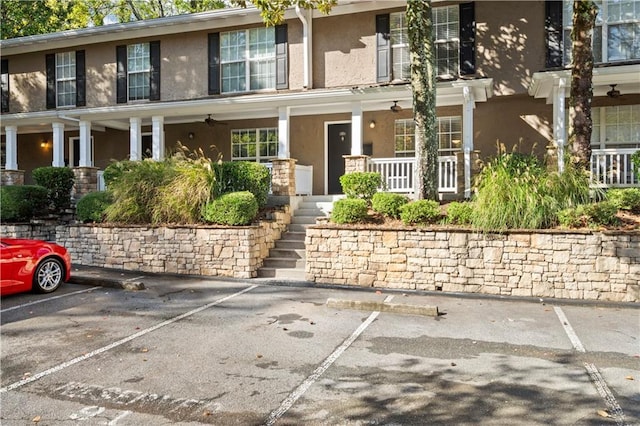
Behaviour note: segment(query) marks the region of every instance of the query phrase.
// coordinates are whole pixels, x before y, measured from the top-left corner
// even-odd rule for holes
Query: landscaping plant
[[[340,181],[343,192],[348,198],[358,198],[366,201],[367,205],[371,205],[372,198],[381,185],[381,177],[380,173],[372,172],[353,172],[341,176]]]
[[[372,198],[372,207],[374,211],[388,217],[396,219],[400,218],[401,210],[402,206],[408,203],[409,199],[404,195],[395,193],[383,192],[376,192]]]
[[[620,210],[625,210],[640,214],[640,188],[625,188],[623,189],[611,189],[607,191],[606,196],[607,200]]]
[[[439,202],[432,200],[417,200],[403,206],[401,209],[401,214],[400,218],[405,225],[423,225],[436,223],[441,217]]]
[[[71,193],[74,183],[74,173],[69,167],[41,167],[33,170],[33,177],[36,184],[46,188],[48,192],[48,196],[52,209],[57,212],[61,211],[70,207],[71,203]]]
[[[103,191],[94,191],[96,192],[91,192],[82,197],[77,203],[76,210],[77,219],[82,222],[90,222],[99,223],[104,221],[106,209],[109,205],[113,203],[113,198],[110,192]]]
[[[41,216],[48,211],[48,207],[49,201],[47,188],[37,185],[4,185],[0,187],[0,217],[3,222],[25,222],[37,217]]]
[[[260,208],[265,207],[271,183],[271,177],[269,169],[264,165],[256,162],[240,161],[233,161],[231,162],[218,162],[213,165],[215,176],[215,181],[212,190],[213,196],[216,197],[226,193],[246,191],[253,193]]]
[[[451,202],[447,207],[446,219],[447,223],[461,225],[467,225],[471,224],[472,220],[473,212],[473,204],[470,202]]]
[[[202,213],[202,217],[206,222],[223,225],[248,225],[256,216],[259,208],[257,201],[252,193],[248,191],[241,191],[224,194],[205,205]]]
[[[368,208],[367,203],[364,199],[356,198],[346,198],[335,201],[333,205],[333,209],[331,213],[331,221],[338,224],[343,224],[360,223],[365,221],[368,215]]]

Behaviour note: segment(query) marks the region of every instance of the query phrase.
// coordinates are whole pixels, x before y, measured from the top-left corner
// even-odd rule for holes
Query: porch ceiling
[[[616,89],[623,94],[636,94],[640,93],[640,64],[631,64],[627,65],[622,65],[593,68],[593,91],[594,97],[606,96],[606,92],[611,90],[610,84],[616,84]],[[530,95],[536,98],[546,98],[548,104],[553,103],[553,89],[559,79],[566,79],[568,88],[570,83],[571,73],[570,69],[541,72],[534,73],[532,81],[528,91]],[[567,97],[570,92],[567,90]]]
[[[181,101],[139,103],[95,108],[78,108],[71,110],[56,110],[25,113],[3,114],[2,121],[2,133],[5,126],[18,126],[18,133],[41,132],[50,131],[52,122],[64,122],[67,129],[77,128],[80,120],[90,121],[95,130],[109,128],[128,130],[130,117],[141,117],[144,125],[151,125],[151,116],[163,116],[165,124],[171,124],[201,122],[209,113],[218,120],[227,121],[242,119],[269,118],[277,118],[280,108],[287,107],[291,116],[345,113],[351,114],[353,107],[359,105],[363,111],[387,111],[395,100],[403,109],[412,109],[412,93],[410,84],[395,85],[332,89],[317,89],[302,91],[251,94]],[[492,96],[492,79],[480,79],[437,83],[437,106],[460,105],[464,104],[464,88],[468,86],[475,102],[483,102]]]

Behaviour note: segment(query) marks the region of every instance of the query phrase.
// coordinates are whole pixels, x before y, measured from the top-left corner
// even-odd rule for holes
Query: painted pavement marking
[[[54,296],[43,299],[40,299],[23,304],[0,310],[0,313],[8,312],[9,311],[14,310],[33,305],[43,303],[57,299],[88,292],[101,288],[100,286],[97,286],[86,289],[64,294]]]
[[[255,289],[259,285],[253,285],[240,291],[207,304],[140,331],[122,339],[73,359],[41,372],[27,378],[11,384],[0,389],[0,393],[2,393],[13,390],[52,374],[90,358],[105,352],[121,345],[171,324],[215,306],[235,297]]]
[[[376,311],[371,313],[369,317],[332,353],[317,367],[307,379],[289,394],[289,396],[283,400],[281,404],[276,410],[272,411],[264,424],[266,426],[270,426],[276,423],[295,403],[321,376],[369,326],[379,315],[381,311]],[[390,295],[385,298],[384,302],[389,302],[394,296]]]
[[[624,414],[622,409],[597,368],[594,364],[585,362],[584,366],[588,374],[598,393],[605,402],[611,416],[615,421],[617,425],[625,425],[624,418]],[[586,354],[586,350],[568,320],[566,316],[560,307],[553,307],[561,323],[575,350]]]

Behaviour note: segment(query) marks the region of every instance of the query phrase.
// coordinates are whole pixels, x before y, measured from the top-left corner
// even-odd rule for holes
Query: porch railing
[[[631,156],[638,150],[637,148],[623,149],[602,149],[592,150],[591,159],[591,186],[601,188],[639,186],[639,181],[635,173],[634,165],[631,160]]]
[[[313,166],[308,165],[301,165],[295,164],[295,191],[296,195],[311,195],[313,186]],[[272,168],[272,163],[261,163],[268,168],[271,174]],[[270,185],[269,193],[272,193]]]
[[[404,157],[402,158],[370,158],[368,161],[368,171],[373,172],[377,172],[381,174],[383,185],[382,189],[390,192],[409,193],[415,193],[416,157]],[[440,156],[438,159],[438,182],[439,186],[438,191],[442,193],[457,193],[457,156]]]

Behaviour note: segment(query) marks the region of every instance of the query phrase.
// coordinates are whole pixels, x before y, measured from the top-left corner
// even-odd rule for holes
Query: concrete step
[[[285,280],[306,281],[306,273],[304,269],[287,269],[275,268],[263,267],[258,270],[258,277],[263,278],[277,278]]]
[[[326,216],[324,210],[319,208],[314,207],[311,207],[307,208],[299,208],[295,210],[293,216],[296,217],[313,217]]]
[[[317,201],[319,202],[311,201],[303,201],[298,208],[294,213],[296,215],[299,210],[316,210],[322,213],[316,216],[328,216],[333,208],[333,201]]]
[[[288,231],[282,233],[281,237],[279,241],[304,241],[306,236],[306,225],[294,225],[292,230],[292,225],[288,225]]]
[[[294,215],[291,219],[291,223],[294,224],[315,224],[316,222],[316,216],[296,216]]]
[[[269,257],[264,260],[263,267],[271,268],[275,268],[294,269],[305,269],[306,259],[281,258]]]
[[[304,249],[292,249],[272,248],[269,253],[269,258],[280,258],[301,259],[306,259],[306,253]]]
[[[305,244],[303,239],[302,241],[296,240],[284,240],[280,239],[282,240],[277,240],[275,243],[275,248],[279,249],[300,250],[304,250],[305,248]]]

